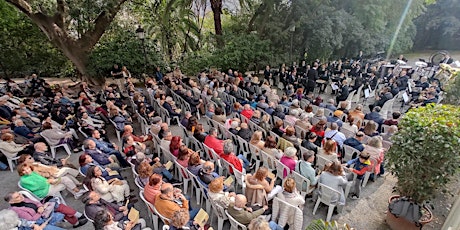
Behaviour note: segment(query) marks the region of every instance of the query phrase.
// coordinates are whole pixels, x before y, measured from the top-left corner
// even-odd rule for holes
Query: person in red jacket
[[[218,134],[218,132],[216,128],[212,128],[209,130],[209,134],[206,137],[204,141],[204,144],[215,151],[220,157],[223,153],[223,143],[224,141],[217,138]],[[213,157],[211,156],[210,156],[211,158]]]
[[[228,140],[224,142],[223,147],[223,151],[225,153],[221,155],[221,158],[225,160],[229,163],[234,166],[236,170],[242,172],[243,168],[243,166],[247,169],[251,169],[256,164],[250,165],[249,161],[241,154],[237,156],[235,155],[233,142],[230,140]],[[233,174],[233,171],[230,167],[229,172]]]
[[[250,119],[252,116],[254,112],[251,108],[250,104],[245,104],[241,113],[241,115],[247,118],[248,119]]]

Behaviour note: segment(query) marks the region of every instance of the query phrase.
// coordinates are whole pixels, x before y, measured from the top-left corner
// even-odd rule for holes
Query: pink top
[[[294,170],[295,170],[296,162],[295,160],[289,157],[283,156],[280,160],[280,162],[287,166],[290,170],[290,172],[289,173]],[[283,178],[285,178],[286,177],[288,173],[287,173],[285,169],[283,173]]]

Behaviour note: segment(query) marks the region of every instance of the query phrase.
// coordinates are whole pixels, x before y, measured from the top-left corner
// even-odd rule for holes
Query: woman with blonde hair
[[[235,198],[236,194],[233,192],[225,192],[223,191],[224,187],[224,177],[218,177],[211,181],[211,182],[208,186],[208,194],[211,200],[216,203],[218,204],[225,209],[227,208],[230,203],[235,202]]]
[[[320,156],[330,161],[333,161],[338,160],[337,151],[337,144],[334,140],[330,139],[326,139],[324,142],[324,144],[322,149],[323,151],[318,152],[319,156]]]
[[[282,187],[278,185],[275,186],[275,178],[267,180],[269,173],[268,169],[265,167],[260,167],[256,172],[254,175],[250,174],[247,174],[245,179],[248,186],[256,186],[260,185],[265,191],[267,194],[267,199],[270,200],[277,194],[282,191]]]
[[[284,183],[283,192],[278,193],[277,197],[294,206],[300,208],[302,211],[305,203],[305,200],[299,193],[296,188],[296,181],[292,178],[287,178]],[[301,228],[303,221],[302,214],[297,213],[294,209],[290,209],[286,212],[281,212],[278,221],[281,225],[285,225],[286,222],[292,229],[297,229]]]
[[[270,116],[266,114],[264,114],[261,119],[260,124],[259,122],[259,126],[267,132],[271,131],[273,127],[272,126],[270,123]]]
[[[251,144],[259,148],[260,149],[262,149],[264,147],[265,143],[262,139],[262,132],[260,131],[255,131],[252,136],[250,141],[250,145]]]

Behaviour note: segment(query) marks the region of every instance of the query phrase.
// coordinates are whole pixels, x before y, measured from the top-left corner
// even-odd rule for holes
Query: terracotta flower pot
[[[392,230],[417,230],[422,229],[423,226],[428,223],[432,221],[433,217],[431,210],[425,207],[421,207],[423,208],[428,212],[429,218],[428,220],[424,221],[420,221],[420,226],[417,225],[413,222],[401,217],[397,217],[388,210],[387,213],[386,218],[386,222]],[[392,200],[396,199],[400,197],[399,195],[396,195],[389,198],[389,205],[392,201]]]

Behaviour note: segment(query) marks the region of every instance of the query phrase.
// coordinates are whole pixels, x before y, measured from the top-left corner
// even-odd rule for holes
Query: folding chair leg
[[[220,218],[218,218],[218,230],[222,230],[223,229],[224,219]]]
[[[66,152],[69,156],[71,155],[73,150],[70,150],[70,148],[68,144],[64,145],[64,148]]]
[[[319,207],[319,205],[321,201],[319,197],[318,196],[317,201],[313,210],[313,214],[314,216],[316,212],[318,207]]]
[[[56,154],[56,148],[52,147],[51,148],[52,157],[55,158]]]
[[[335,207],[335,205],[329,205],[327,216],[326,221],[328,221],[328,223],[331,219],[333,212],[333,211]]]
[[[13,172],[14,171],[13,167],[14,168],[13,160],[9,158],[7,158],[8,164],[10,168],[10,171]]]
[[[157,225],[159,225],[158,221],[158,217],[157,215],[152,213],[152,223],[154,227],[154,230],[158,230],[159,226]],[[149,211],[151,212],[150,209]]]
[[[189,181],[191,180],[184,178],[183,177],[184,189],[184,194],[187,194]]]

